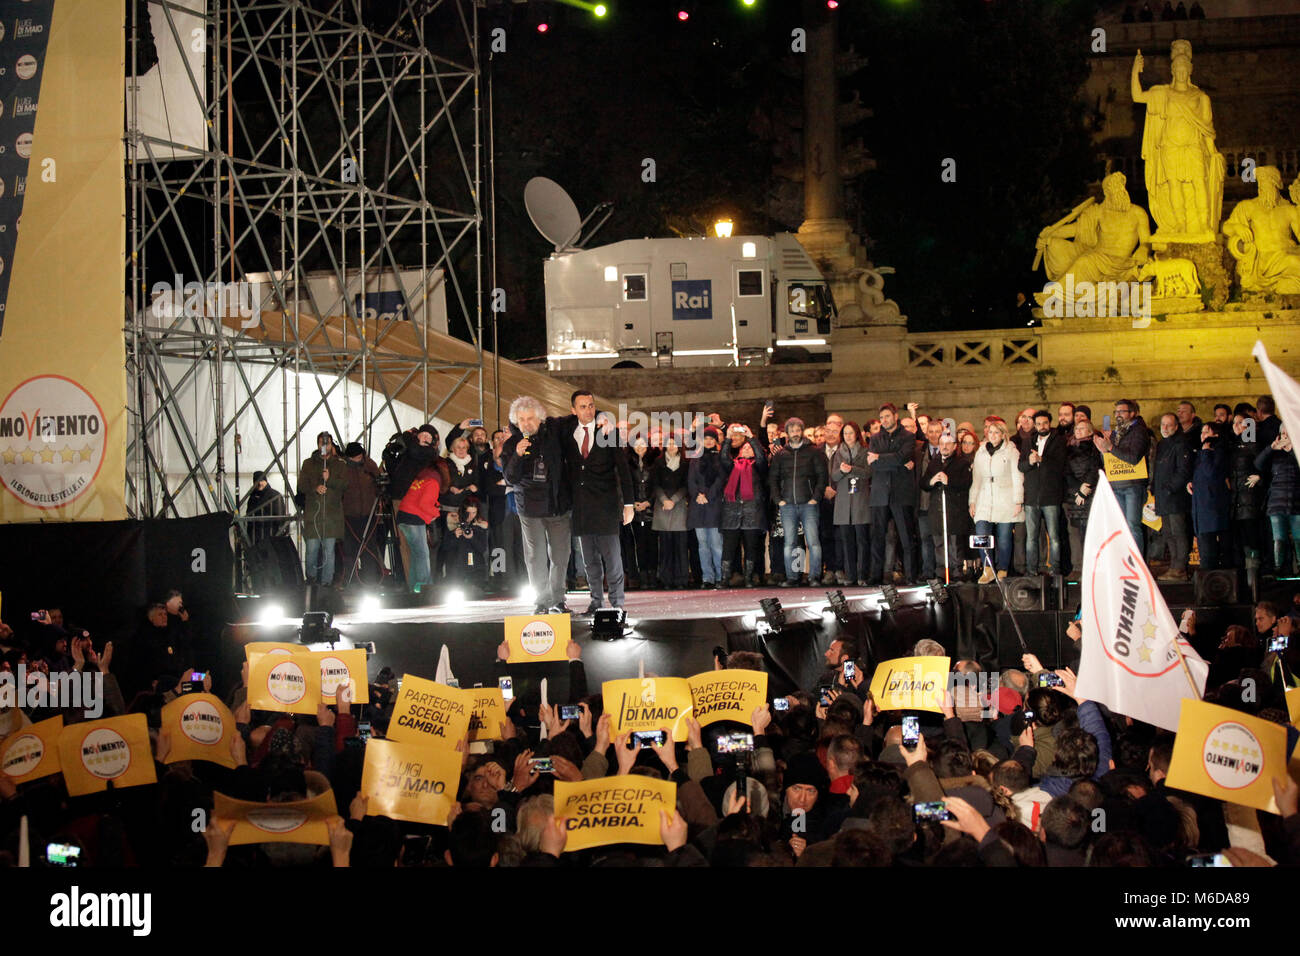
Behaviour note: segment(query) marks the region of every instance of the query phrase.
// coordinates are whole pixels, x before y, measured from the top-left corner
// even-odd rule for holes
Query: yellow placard
[[[1148,497],[1143,507],[1142,518],[1142,522],[1145,526],[1150,528],[1155,531],[1160,531],[1163,525],[1163,521],[1161,517],[1155,513],[1155,501],[1153,493],[1148,492]]]
[[[1148,475],[1145,456],[1135,465],[1124,461],[1113,454],[1108,452],[1103,454],[1104,467],[1107,478],[1112,481],[1120,481],[1146,479]]]
[[[385,740],[372,740],[367,743],[360,792],[369,798],[366,815],[385,816],[393,819],[442,826],[446,825],[448,812],[457,795],[463,755],[455,751],[425,744],[403,743]]]
[[[369,704],[365,649],[361,648],[316,651],[312,651],[301,645],[283,644],[272,642],[254,642],[244,646],[249,666],[250,676],[257,661],[266,654],[310,658],[316,659],[320,670],[320,696],[326,704],[335,705],[337,688],[344,680],[351,679],[353,683],[353,704]]]
[[[156,783],[157,779],[145,714],[138,713],[64,726],[59,738],[59,758],[68,793],[74,796],[104,791],[111,780],[115,789]]]
[[[566,852],[619,843],[662,845],[659,811],[675,812],[676,784],[638,775],[599,778],[573,783],[556,780],[554,784],[555,816],[562,820],[567,834]]]
[[[688,679],[693,705],[693,716],[703,727],[723,719],[752,725],[753,710],[767,702],[767,672],[740,669],[704,672]]]
[[[507,663],[512,664],[567,660],[567,646],[571,637],[571,619],[569,614],[507,615],[504,620],[504,630],[508,651]]]
[[[501,725],[506,719],[506,709],[503,694],[499,687],[466,689],[466,693],[471,696],[471,715],[469,727],[471,741],[502,739]]]
[[[170,750],[164,763],[169,764],[186,760],[204,760],[230,768],[236,765],[230,749],[233,736],[237,733],[235,717],[216,695],[205,693],[181,695],[163,707],[161,712],[162,730],[170,736]]]
[[[922,710],[941,713],[950,667],[949,657],[921,656],[886,660],[877,666],[871,679],[870,692],[878,710]]]
[[[692,712],[692,697],[689,681],[682,678],[631,678],[607,681],[601,685],[605,713],[611,715],[614,735],[639,731],[653,731],[667,728],[671,730],[673,741],[686,741],[688,733],[685,721]]]
[[[1183,702],[1166,786],[1273,813],[1278,812],[1272,785],[1273,778],[1286,779],[1286,730],[1283,726],[1224,707],[1185,697]]]
[[[309,654],[288,654],[249,652],[248,702],[252,709],[302,714],[315,714],[321,701],[321,671],[319,660]]]
[[[328,790],[310,799],[278,803],[245,801],[232,798],[214,791],[214,817],[223,820],[234,820],[236,824],[229,842],[231,846],[262,843],[288,843],[329,846],[328,820],[338,814],[333,790]]]
[[[15,784],[21,784],[60,772],[59,738],[63,729],[63,719],[61,715],[22,728],[0,741],[0,770]]]
[[[467,736],[471,713],[472,700],[466,691],[414,676],[405,673],[402,679],[401,686],[387,732],[387,739],[402,742],[432,745],[451,750]]]
[[[1288,709],[1290,720],[1293,725],[1300,724],[1300,688],[1295,688],[1285,691],[1285,697]]]

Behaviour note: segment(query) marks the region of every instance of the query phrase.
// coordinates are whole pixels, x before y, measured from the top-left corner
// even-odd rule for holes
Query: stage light
[[[683,8],[678,10],[676,15],[678,20],[684,22],[690,19],[690,12]]]
[[[757,615],[750,613],[742,615],[741,622],[743,628],[748,631],[755,630],[757,625]]]
[[[369,594],[363,596],[358,603],[357,610],[359,614],[368,615],[374,614],[382,609],[382,604],[378,596]]]
[[[849,617],[849,609],[844,595],[841,589],[833,592],[827,592],[827,596],[830,603],[830,608],[839,624],[847,624]]]
[[[546,33],[549,29],[549,25],[544,21],[537,24],[537,32],[542,33]]]
[[[837,9],[839,5],[838,0],[827,0],[827,5],[828,9],[835,10]]]
[[[714,228],[716,237],[725,239],[731,237],[733,230],[734,224],[732,220],[728,218],[717,220],[714,224]]]
[[[891,584],[882,585],[881,592],[882,602],[890,612],[897,610],[899,600],[898,588]]]
[[[537,590],[530,585],[525,585],[519,592],[518,596],[519,600],[528,603],[535,603],[537,598]]]
[[[604,4],[597,4],[593,9],[593,13],[596,17],[601,18],[605,17],[608,12],[608,7]]]
[[[258,622],[263,625],[268,625],[276,623],[282,620],[285,614],[283,607],[276,604],[267,604],[263,606],[258,615]]]
[[[765,621],[772,631],[777,632],[782,631],[786,623],[784,612],[779,600],[774,597],[761,599],[760,606],[764,615]]]
[[[457,588],[453,588],[446,593],[444,603],[447,604],[463,604],[466,600],[466,593],[461,589]]]
[[[940,604],[946,603],[948,599],[948,590],[938,578],[928,581],[931,598],[935,603]]]
[[[624,626],[626,622],[626,611],[622,608],[600,608],[595,612],[591,626],[593,637],[602,640],[612,640],[622,638],[624,634]]]

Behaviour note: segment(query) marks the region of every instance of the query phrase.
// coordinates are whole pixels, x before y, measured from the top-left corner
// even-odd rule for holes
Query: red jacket
[[[438,473],[430,468],[424,468],[412,482],[407,492],[400,502],[399,511],[418,516],[427,524],[437,519],[440,514],[438,502],[440,491],[440,484]]]

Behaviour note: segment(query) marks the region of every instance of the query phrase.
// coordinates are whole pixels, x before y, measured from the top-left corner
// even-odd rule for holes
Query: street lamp
[[[718,238],[730,238],[733,230],[733,220],[729,219],[721,219],[715,222],[714,226],[715,234]]]

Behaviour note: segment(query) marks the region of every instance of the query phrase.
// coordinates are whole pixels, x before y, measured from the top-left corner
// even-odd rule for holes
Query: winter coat
[[[916,437],[899,424],[892,433],[881,430],[871,438],[868,447],[869,452],[879,456],[870,467],[870,507],[905,506],[915,506],[917,501],[917,482],[914,474]],[[906,467],[908,462],[913,462],[913,470]]]
[[[1023,507],[1017,514],[1015,506],[1023,506],[1024,477],[1019,468],[1019,454],[1014,444],[1006,440],[991,453],[987,442],[979,446],[973,459],[970,504],[974,509],[973,520],[1000,523],[1018,523],[1025,521]]]
[[[444,457],[448,483],[441,486],[439,505],[443,512],[456,511],[467,497],[473,496],[485,501],[487,494],[479,459],[470,454],[464,467],[460,467],[449,455]],[[474,486],[474,490],[470,490],[470,485]]]
[[[679,465],[675,470],[668,468],[667,455],[661,455],[652,468],[651,486],[654,503],[654,512],[651,530],[669,532],[685,532],[687,528],[687,483],[689,463],[683,456],[679,456]],[[663,508],[664,499],[674,502],[671,511]]]
[[[419,517],[424,524],[428,525],[440,516],[439,504],[441,487],[440,475],[436,469],[429,467],[422,470],[410,484],[398,507],[398,511]]]
[[[1239,435],[1232,437],[1233,445],[1230,455],[1229,475],[1233,496],[1232,518],[1240,520],[1252,520],[1258,518],[1261,512],[1261,483],[1257,482],[1253,488],[1247,483],[1251,475],[1260,475],[1256,468],[1256,458],[1258,454],[1258,445],[1254,442],[1247,443],[1240,441]]]
[[[1203,449],[1198,453],[1192,479],[1193,489],[1191,505],[1193,529],[1195,535],[1227,531],[1231,524],[1232,494],[1226,483],[1229,460],[1229,448],[1225,438],[1219,437],[1211,440],[1209,449]]]
[[[1128,464],[1135,465],[1150,455],[1151,433],[1142,417],[1138,415],[1132,419],[1128,428],[1118,440],[1112,437],[1112,454]],[[1111,484],[1117,488],[1146,488],[1147,478],[1115,481]]]
[[[774,453],[769,463],[769,495],[774,502],[785,501],[793,506],[822,500],[824,488],[828,485],[826,458],[821,447],[814,445],[806,436],[797,449],[787,444]]]
[[[320,539],[343,538],[346,529],[343,507],[343,497],[349,482],[349,472],[346,460],[336,456],[329,459],[329,479],[324,481],[325,463],[319,451],[312,452],[311,457],[303,463],[298,476],[297,490],[304,498],[302,531],[304,539]],[[317,489],[323,483],[327,489],[325,494],[318,494]]]
[[[725,489],[739,458],[734,455],[729,443],[724,444],[722,452],[723,480],[722,520],[721,529],[726,530],[764,531],[768,529],[768,501],[767,497],[768,475],[768,463],[758,439],[746,439],[754,455],[752,469],[753,500],[747,501],[740,500],[732,501],[726,500]]]
[[[948,459],[938,458],[928,459],[923,479],[931,494],[931,528],[942,530],[944,517],[940,512],[940,502],[946,503],[947,533],[960,539],[970,534],[969,496],[972,478],[972,461],[957,450]],[[940,473],[947,474],[947,485],[932,483],[933,478]]]
[[[868,524],[870,520],[870,469],[867,462],[867,447],[861,443],[851,448],[842,442],[828,464],[829,472],[829,483],[835,488],[833,525],[859,525]],[[852,469],[846,473],[840,466],[846,462]]]
[[[582,457],[580,446],[574,436],[578,423],[576,416],[571,415],[558,420],[568,463],[569,480],[573,491],[573,508],[572,531],[575,536],[592,535],[619,535],[624,507],[632,504],[632,485],[625,449],[618,444],[613,435],[602,440],[600,426],[593,423],[587,458]]]
[[[1294,452],[1275,449],[1264,445],[1256,460],[1256,472],[1266,477],[1269,482],[1268,496],[1265,509],[1266,514],[1293,515],[1300,514],[1300,470]]]
[[[572,416],[560,419],[548,418],[540,423],[537,434],[532,437],[528,454],[521,456],[516,453],[518,443],[524,436],[517,426],[513,425],[502,449],[503,470],[508,484],[514,492],[519,515],[526,517],[546,517],[561,516],[572,511],[572,486],[566,473],[564,449],[561,432],[566,422],[572,422]]]
[[[380,475],[378,464],[368,457],[364,457],[361,462],[355,462],[348,459],[343,459],[347,462],[349,483],[343,497],[344,515],[354,517],[368,517],[375,503],[377,492],[376,478]]]
[[[720,451],[716,450],[702,450],[699,456],[689,461],[687,486],[689,505],[687,530],[721,528],[722,506],[722,493],[724,485],[724,472]],[[699,494],[705,495],[707,501],[702,504],[696,499]]]
[[[632,482],[634,504],[642,502],[653,504],[654,499],[651,483],[653,467],[659,455],[654,448],[648,448],[644,457],[636,455],[635,450],[629,448],[628,457],[629,474]],[[653,518],[653,507],[640,511],[636,511],[633,520],[634,524],[649,524]]]
[[[1195,464],[1195,456],[1184,434],[1176,434],[1158,441],[1153,458],[1151,473],[1151,490],[1154,497],[1155,513],[1159,516],[1190,513],[1191,509],[1191,498],[1186,489],[1187,484],[1191,481]]]
[[[247,531],[250,542],[254,544],[266,538],[287,534],[287,522],[281,521],[265,520],[274,517],[282,517],[286,515],[286,506],[282,495],[268,484],[266,488],[260,491],[255,488],[247,496],[245,512],[247,516],[263,519],[247,523]]]
[[[1063,503],[1065,482],[1064,475],[1067,439],[1054,429],[1049,432],[1040,460],[1036,465],[1030,462],[1030,453],[1037,450],[1037,435],[1031,435],[1022,443],[1017,466],[1024,476],[1024,502],[1026,506],[1059,506]]]
[[[1066,516],[1070,523],[1077,527],[1085,527],[1103,464],[1102,454],[1089,439],[1082,443],[1068,445],[1065,466],[1065,494],[1063,505]],[[1084,484],[1091,486],[1089,494],[1085,496],[1082,506],[1076,502],[1076,496],[1080,495]]]

